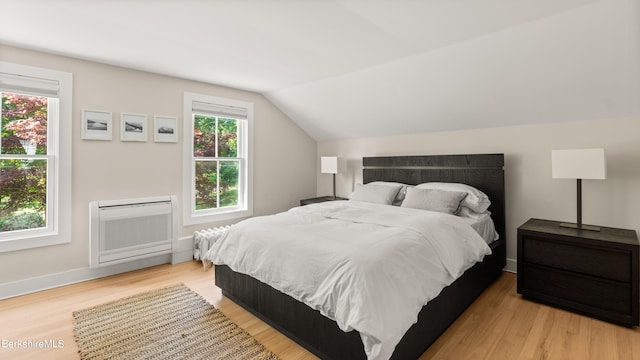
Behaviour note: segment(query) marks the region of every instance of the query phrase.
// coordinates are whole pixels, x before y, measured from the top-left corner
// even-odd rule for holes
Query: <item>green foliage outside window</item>
[[[238,205],[238,187],[240,163],[238,157],[238,120],[200,115],[194,115],[194,141],[195,175],[196,210],[208,209]]]
[[[46,181],[47,159],[14,158],[9,155],[41,155],[46,154],[47,140],[47,121],[48,99],[44,97],[40,97],[9,93],[2,93],[2,111],[0,147],[0,153],[7,156],[0,160],[0,232],[45,227],[46,201]]]

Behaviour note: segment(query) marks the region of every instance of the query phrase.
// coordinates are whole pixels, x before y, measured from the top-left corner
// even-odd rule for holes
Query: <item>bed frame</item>
[[[488,286],[500,276],[506,263],[504,165],[504,154],[405,156],[391,157],[363,157],[363,184],[375,181],[391,181],[414,184],[432,181],[465,183],[474,186],[487,194],[492,202],[490,209],[500,239],[491,244],[492,253],[467,271],[458,279],[442,291],[440,295],[424,306],[418,316],[418,322],[409,329],[395,349],[392,359],[415,359],[421,356],[426,350],[480,294]],[[223,295],[234,301],[322,359],[366,359],[361,339],[357,331],[342,332],[335,322],[295,299],[249,276],[232,271],[228,266],[215,265],[215,282],[222,290]]]

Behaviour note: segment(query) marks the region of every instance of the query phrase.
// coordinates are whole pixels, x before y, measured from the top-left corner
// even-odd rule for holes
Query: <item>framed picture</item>
[[[83,110],[82,113],[82,129],[81,138],[89,140],[112,140],[112,130],[113,126],[112,119],[112,113],[107,111]]]
[[[147,142],[147,115],[143,114],[139,114],[121,113],[121,141],[136,141]]]
[[[154,121],[154,142],[177,142],[177,118],[173,117],[159,116],[155,116]]]

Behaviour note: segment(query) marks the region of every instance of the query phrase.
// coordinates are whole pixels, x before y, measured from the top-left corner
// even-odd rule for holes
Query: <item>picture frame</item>
[[[120,136],[121,141],[130,141],[147,142],[147,115],[145,114],[121,113],[121,124],[120,128],[121,138]]]
[[[112,140],[113,126],[112,117],[112,113],[108,111],[90,110],[85,109],[82,112],[81,138],[87,140],[103,140],[108,141]]]
[[[165,142],[176,143],[178,138],[177,131],[177,117],[159,116],[154,116],[154,142]]]

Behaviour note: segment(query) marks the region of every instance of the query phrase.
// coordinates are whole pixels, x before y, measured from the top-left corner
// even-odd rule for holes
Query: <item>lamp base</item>
[[[336,200],[336,175],[334,172],[333,177],[333,199]]]
[[[579,226],[575,223],[560,223],[559,227],[571,228],[581,230],[595,231],[598,232],[600,231],[600,227],[596,226],[582,224]]]

